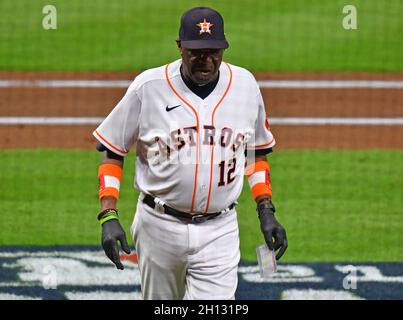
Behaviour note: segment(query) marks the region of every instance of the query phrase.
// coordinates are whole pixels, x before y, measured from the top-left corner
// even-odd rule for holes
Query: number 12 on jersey
[[[226,161],[222,161],[218,164],[220,171],[220,180],[219,178],[218,186],[224,186],[234,181],[235,179],[234,174],[236,166],[236,158],[232,158],[227,164]],[[228,168],[227,172],[226,168]],[[226,175],[224,174],[227,173]]]

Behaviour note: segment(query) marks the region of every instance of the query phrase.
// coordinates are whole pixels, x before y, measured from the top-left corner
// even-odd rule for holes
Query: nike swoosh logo
[[[168,112],[182,105],[180,104],[172,107],[169,107],[167,104],[166,108],[167,113]]]

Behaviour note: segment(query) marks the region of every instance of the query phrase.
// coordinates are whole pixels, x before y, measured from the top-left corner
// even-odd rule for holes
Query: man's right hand
[[[122,249],[126,254],[130,254],[130,249],[128,244],[126,238],[125,232],[120,224],[118,219],[113,219],[107,221],[102,224],[102,246],[106,254],[109,258],[115,265],[117,269],[123,270],[124,267],[120,260],[119,254],[119,250],[117,242],[119,240]]]

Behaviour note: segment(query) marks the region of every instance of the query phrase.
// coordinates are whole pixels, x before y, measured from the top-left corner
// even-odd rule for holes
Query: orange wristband
[[[113,164],[101,164],[98,171],[99,187],[99,199],[100,199],[106,196],[111,196],[117,199],[119,198],[119,193],[120,185],[122,174],[122,169],[120,166]]]
[[[246,167],[245,171],[251,190],[254,199],[256,200],[257,197],[264,195],[272,196],[272,189],[270,179],[270,169],[269,164],[265,161],[258,161]]]

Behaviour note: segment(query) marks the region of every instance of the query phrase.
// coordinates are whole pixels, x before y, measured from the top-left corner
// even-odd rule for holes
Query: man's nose
[[[210,53],[206,52],[202,52],[198,57],[200,61],[207,62],[208,60],[212,60],[212,57]]]

